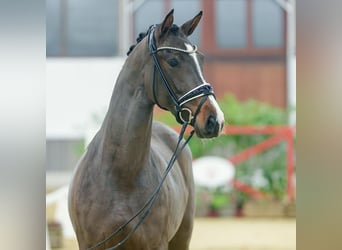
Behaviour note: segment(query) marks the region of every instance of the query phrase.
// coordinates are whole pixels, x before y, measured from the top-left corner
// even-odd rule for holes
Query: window
[[[46,11],[47,21],[46,25],[47,43],[47,56],[115,56],[118,52],[118,0],[104,0],[100,1],[88,0],[46,0]]]
[[[157,24],[155,23],[160,23],[163,19],[163,1],[157,0],[147,0],[136,10],[135,15],[135,23],[134,21],[135,27],[134,31],[135,35],[134,39],[138,34],[142,32],[146,32],[150,25]]]
[[[192,18],[196,15],[198,14],[201,9],[200,1],[198,0],[173,0],[172,2],[172,6],[175,10],[174,15],[175,19],[175,23],[180,26],[184,23]],[[201,21],[193,33],[189,37],[189,39],[193,44],[200,45],[200,44],[200,43]]]
[[[46,52],[47,56],[56,56],[61,55],[61,28],[60,5],[61,7],[60,1],[54,0],[47,0],[46,3]]]
[[[253,43],[255,47],[261,47],[265,48],[270,47],[279,47],[283,46],[283,31],[284,19],[283,12],[280,6],[273,0],[254,0],[253,7]]]
[[[246,29],[247,25],[247,18],[246,7],[247,5],[245,0],[216,0],[216,17],[216,39],[218,47],[223,48],[243,48],[247,46],[247,33]]]
[[[251,55],[279,55],[284,54],[285,49],[284,44],[285,16],[284,11],[278,3],[273,0],[217,0],[206,3],[206,7],[213,10],[213,24],[205,25],[205,29],[210,33],[210,37],[206,38],[204,46],[207,52],[218,55],[222,53],[226,53],[237,56],[244,55],[244,56]],[[212,28],[215,32],[210,32]]]
[[[134,38],[141,32],[146,32],[149,26],[154,24],[158,24],[162,22],[165,15],[167,1],[159,0],[146,0],[137,10],[135,13],[134,22]],[[193,17],[201,10],[201,0],[170,0],[170,6],[168,10],[175,9],[174,16],[174,22],[179,26]],[[188,39],[195,44],[199,45],[200,39],[201,24],[199,24],[195,31]]]

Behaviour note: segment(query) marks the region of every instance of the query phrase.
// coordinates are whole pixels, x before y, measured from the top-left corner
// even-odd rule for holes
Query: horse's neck
[[[127,178],[123,178],[129,180],[139,173],[143,166],[149,158],[151,136],[153,105],[151,101],[147,98],[143,82],[143,78],[140,70],[132,72],[130,65],[125,65],[118,78],[111,100],[109,108],[102,127],[102,152],[107,166],[111,167],[116,176],[124,177],[127,176]]]

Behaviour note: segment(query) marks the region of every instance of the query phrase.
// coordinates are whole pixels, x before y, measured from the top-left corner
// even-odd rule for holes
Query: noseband
[[[156,93],[155,69],[157,69],[162,79],[162,81],[174,105],[176,112],[176,120],[181,124],[185,123],[190,124],[194,127],[196,117],[205,101],[209,95],[213,95],[215,97],[213,90],[210,84],[204,83],[194,88],[178,98],[171,86],[169,82],[168,82],[157,58],[157,52],[164,50],[169,50],[176,51],[188,54],[195,53],[197,52],[197,47],[193,45],[193,50],[185,50],[180,48],[170,47],[161,47],[157,48],[154,36],[155,24],[149,28],[148,35],[148,46],[154,62],[153,85],[153,96],[156,104],[162,109],[166,109],[159,104]],[[203,97],[194,114],[190,109],[183,106],[187,103],[199,97]]]

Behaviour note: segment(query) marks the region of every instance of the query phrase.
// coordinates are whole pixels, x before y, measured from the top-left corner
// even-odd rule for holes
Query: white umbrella
[[[224,158],[213,156],[202,157],[197,159],[193,161],[193,166],[194,178],[195,184],[201,186],[211,188],[216,188],[220,186],[228,186],[230,181],[233,179],[235,172],[235,168],[231,162]]]

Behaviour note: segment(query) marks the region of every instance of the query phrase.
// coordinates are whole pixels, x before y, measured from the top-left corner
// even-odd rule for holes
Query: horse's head
[[[147,84],[146,88],[149,96],[152,101],[161,107],[168,110],[173,113],[179,123],[188,123],[194,126],[196,133],[199,137],[206,138],[215,137],[219,135],[223,128],[224,124],[224,116],[216,101],[212,88],[204,79],[202,71],[203,55],[197,51],[197,47],[190,42],[187,37],[193,33],[201,18],[202,12],[179,27],[173,23],[173,9],[165,18],[162,23],[151,27],[148,32],[147,42],[152,59],[152,78]]]

